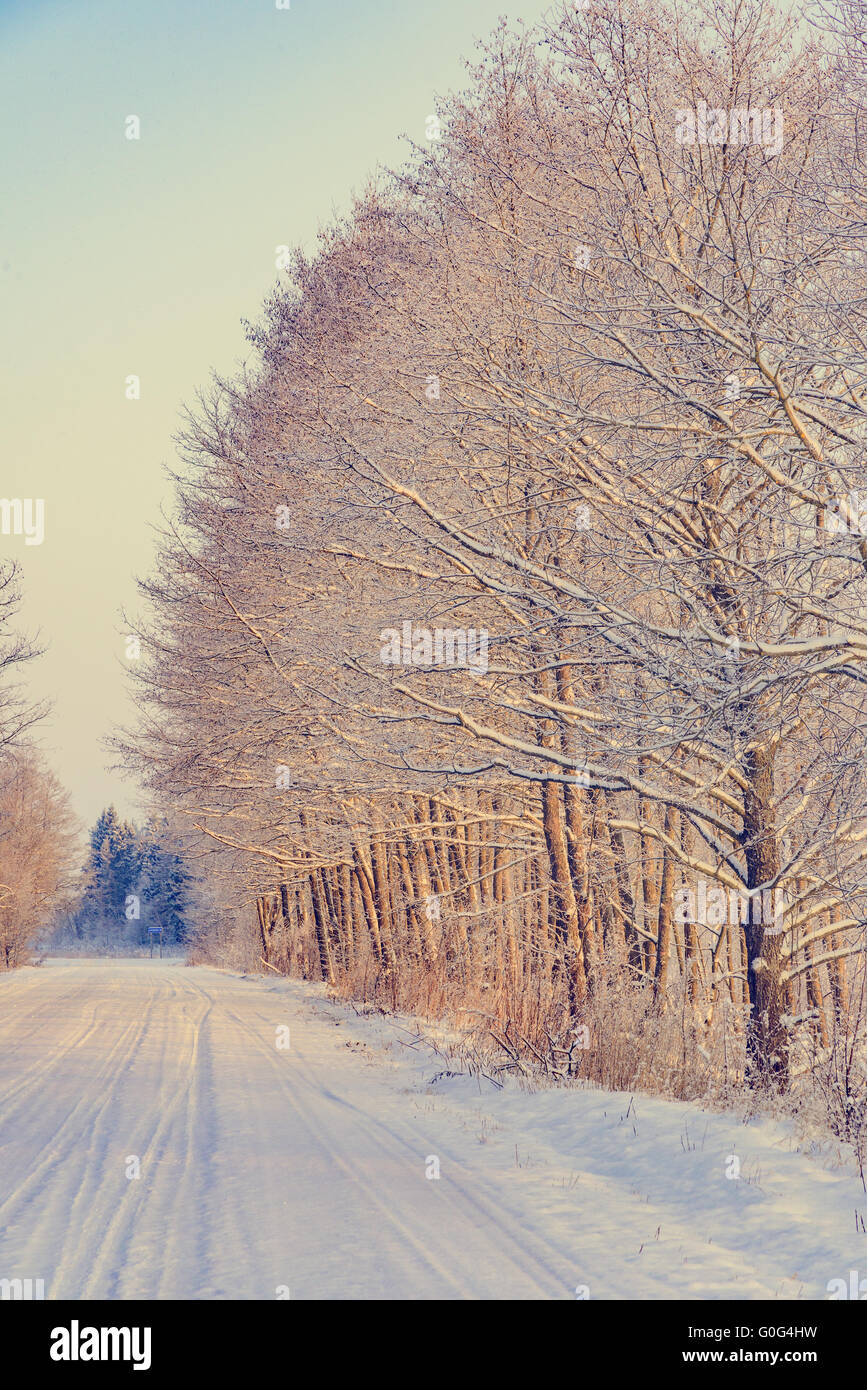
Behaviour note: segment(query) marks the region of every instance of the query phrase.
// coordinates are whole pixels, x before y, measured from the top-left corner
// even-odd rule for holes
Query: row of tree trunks
[[[749,1062],[778,1083],[788,1068],[786,1014],[810,1016],[817,1046],[827,1046],[835,1018],[847,1013],[846,925],[842,906],[825,913],[828,961],[814,962],[814,947],[804,946],[806,965],[794,982],[783,983],[784,937],[759,920],[727,921],[718,930],[682,918],[676,904],[694,881],[684,863],[702,852],[694,830],[672,805],[657,809],[645,797],[636,798],[639,828],[629,839],[613,821],[620,812],[614,793],[583,789],[575,776],[540,783],[537,816],[522,814],[505,792],[484,792],[465,805],[448,796],[415,794],[393,808],[374,811],[363,829],[357,824],[350,852],[334,864],[314,863],[312,848],[308,873],[285,871],[277,888],[256,898],[256,922],[262,959],[273,969],[316,977],[333,986],[362,970],[371,988],[394,992],[405,973],[504,990],[517,1001],[531,978],[542,991],[562,991],[568,1016],[577,1019],[599,973],[622,962],[635,982],[646,981],[660,1006],[679,979],[696,1014],[708,1029],[722,1000],[742,1018],[749,1010]],[[757,755],[742,839],[749,887],[761,889],[778,870],[777,837],[760,789],[771,773]],[[567,703],[574,700],[569,668],[565,665],[539,676],[540,693]],[[542,719],[536,736],[548,746],[553,740],[581,766],[571,735]],[[302,811],[299,824],[310,844],[318,827]]]

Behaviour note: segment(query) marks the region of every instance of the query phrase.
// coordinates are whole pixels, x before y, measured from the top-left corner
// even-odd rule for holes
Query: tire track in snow
[[[170,1169],[177,1166],[177,1150],[182,1150],[181,1179],[203,1171],[204,1159],[193,1144],[193,1126],[199,1107],[189,1102],[195,1088],[202,1085],[201,1033],[211,1009],[207,1004],[201,1014],[193,1019],[173,1008],[173,1015],[184,1020],[184,1026],[166,1038],[162,1051],[164,1075],[151,1109],[143,1117],[144,1128],[141,1138],[132,1132],[123,1145],[140,1158],[142,1177],[123,1181],[115,1210],[92,1257],[82,1297],[91,1298],[143,1297],[150,1298],[175,1296],[163,1291],[167,1269],[177,1248],[177,1212],[180,1201],[179,1185]],[[184,1252],[187,1262],[199,1267],[206,1261],[202,1246],[208,1233],[204,1220],[185,1223]],[[184,993],[177,979],[168,976],[169,1001],[173,1006]],[[189,1211],[195,1193],[185,1188],[184,1198]],[[153,1260],[152,1245],[160,1250],[159,1262]],[[171,1050],[171,1073],[165,1060]]]
[[[118,1064],[128,1064],[147,1027],[147,1017],[129,1022],[104,1056],[90,1088],[75,1099],[58,1127],[52,1125],[49,1152],[36,1162],[24,1180],[4,1199],[0,1199],[0,1226],[7,1225],[17,1209],[32,1202],[47,1184],[48,1177],[66,1165],[68,1174],[70,1160],[75,1163],[83,1178],[86,1173],[89,1145],[75,1144],[95,1127],[101,1114],[109,1107],[119,1083]],[[92,1091],[103,1082],[109,1082],[108,1090],[99,1089],[95,1096]],[[66,1175],[63,1185],[66,1190],[70,1187],[71,1178]],[[80,1186],[73,1201],[73,1207],[80,1198]],[[4,1115],[1,1122],[5,1127],[9,1118]],[[97,1030],[89,1029],[86,1036]],[[66,1050],[71,1053],[75,1045]],[[32,1099],[31,1089],[27,1094]]]
[[[451,1267],[462,1257],[461,1241],[443,1244],[435,1221],[426,1220],[422,1243],[409,1224],[413,1218],[403,1219],[380,1200],[372,1183],[365,1184],[356,1167],[346,1163],[340,1151],[346,1147],[347,1135],[338,1136],[341,1125],[337,1116],[333,1127],[323,1120],[321,1103],[314,1106],[313,1100],[326,1102],[331,1109],[343,1108],[351,1113],[354,1126],[363,1130],[386,1160],[389,1156],[411,1172],[420,1172],[425,1150],[435,1144],[429,1134],[412,1143],[385,1124],[324,1087],[298,1049],[293,1046],[292,1058],[299,1058],[307,1074],[301,1078],[308,1094],[306,1102],[295,1088],[296,1074],[287,1075],[284,1062],[280,1061],[250,1023],[225,1008],[237,1027],[247,1030],[282,1081],[289,1100],[322,1145],[352,1179],[361,1184],[367,1198],[418,1252],[425,1263],[432,1264],[465,1299],[478,1296],[472,1280],[462,1282]],[[500,1265],[505,1259],[521,1279],[536,1285],[539,1297],[571,1297],[571,1287],[568,1278],[553,1271],[552,1260],[565,1262],[561,1251],[546,1247],[504,1210],[490,1193],[486,1199],[467,1189],[467,1169],[449,1154],[450,1169],[447,1182],[442,1187],[425,1182],[422,1192],[441,1201],[453,1190],[459,1194],[462,1211],[456,1211],[457,1203],[449,1202],[453,1213],[461,1219],[463,1234],[474,1228],[489,1243],[493,1257]],[[488,1230],[483,1232],[477,1218],[483,1214]],[[479,1187],[478,1175],[473,1175],[474,1189]],[[452,1170],[463,1175],[463,1183],[454,1176]]]
[[[332,1164],[360,1190],[366,1202],[401,1238],[412,1250],[421,1266],[433,1268],[441,1279],[460,1298],[473,1298],[473,1289],[454,1268],[457,1252],[452,1248],[444,1252],[437,1238],[422,1241],[408,1223],[378,1195],[372,1182],[365,1180],[359,1168],[357,1152],[349,1160],[341,1150],[353,1146],[349,1136],[344,1136],[342,1143],[336,1144],[333,1137],[313,1113],[312,1107],[303,1105],[294,1091],[294,1079],[286,1074],[285,1064],[276,1057],[254,1028],[228,1009],[224,1009],[227,1017],[254,1042],[261,1056],[265,1056],[295,1114],[301,1119],[310,1135]],[[404,1277],[413,1277],[407,1270]]]

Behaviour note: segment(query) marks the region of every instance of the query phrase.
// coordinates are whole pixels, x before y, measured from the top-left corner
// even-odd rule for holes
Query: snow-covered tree
[[[114,807],[110,806],[100,815],[89,835],[89,854],[85,869],[85,884],[81,904],[76,917],[79,934],[88,937],[99,935],[122,939],[127,922],[137,920],[140,914],[135,901],[142,864],[142,851],[135,825],[121,819]]]
[[[141,865],[137,889],[141,899],[143,925],[149,927],[162,927],[162,942],[169,944],[182,944],[188,939],[192,901],[193,878],[164,818],[153,817],[139,834]]]

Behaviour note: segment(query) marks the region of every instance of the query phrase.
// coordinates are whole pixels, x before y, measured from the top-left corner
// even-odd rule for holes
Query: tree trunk
[[[761,905],[751,899],[750,921],[746,925],[750,1014],[748,1037],[748,1065],[752,1084],[767,1084],[778,1090],[785,1089],[788,1079],[788,1039],[783,1023],[785,996],[782,979],[782,952],[783,934],[767,930],[774,922],[764,923]],[[758,891],[774,879],[779,868],[773,801],[773,754],[761,745],[750,749],[744,761],[746,783],[741,841],[747,868],[747,888]]]

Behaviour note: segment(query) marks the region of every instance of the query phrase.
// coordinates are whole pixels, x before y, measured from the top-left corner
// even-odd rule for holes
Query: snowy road
[[[587,1091],[497,1092],[467,1076],[430,1080],[444,1065],[397,1020],[359,1017],[301,983],[246,978],[169,961],[54,961],[0,978],[0,1278],[43,1278],[47,1298],[249,1299],[300,1298],[575,1298],[578,1285],[601,1298],[824,1298],[826,1281],[867,1264],[867,1237],[854,1229],[867,1201],[854,1175],[794,1152],[775,1125],[746,1126],[684,1105]],[[744,1157],[741,1179],[727,1178],[731,1150]]]

